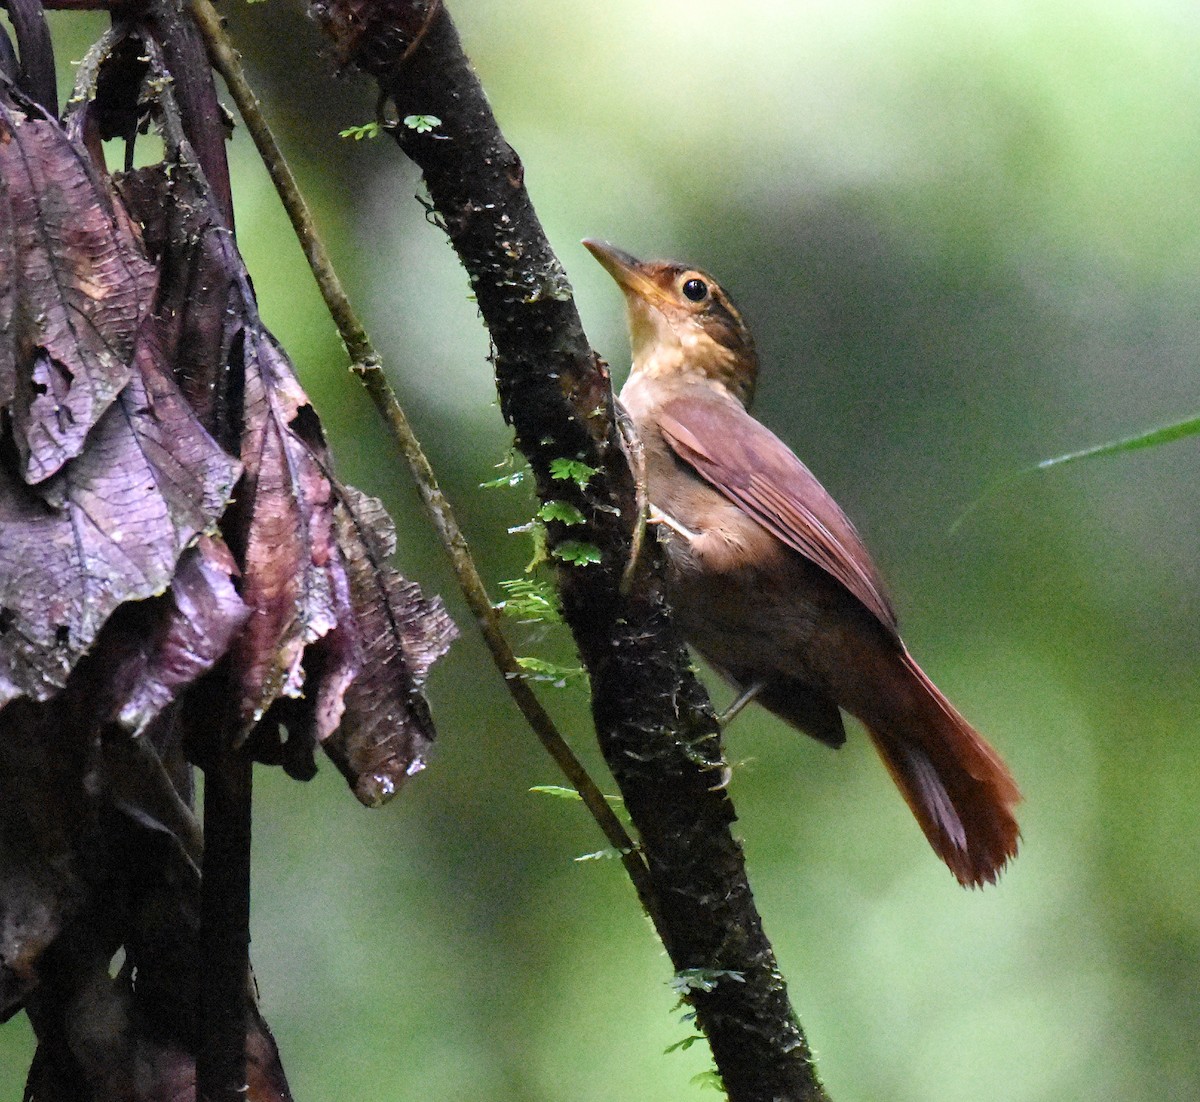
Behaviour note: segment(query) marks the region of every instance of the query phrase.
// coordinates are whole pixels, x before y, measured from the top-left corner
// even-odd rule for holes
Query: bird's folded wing
[[[678,397],[661,406],[661,431],[673,450],[705,480],[749,514],[775,536],[839,581],[894,634],[897,630],[896,617],[879,574],[849,519],[810,471],[780,439],[738,405],[701,398]]]

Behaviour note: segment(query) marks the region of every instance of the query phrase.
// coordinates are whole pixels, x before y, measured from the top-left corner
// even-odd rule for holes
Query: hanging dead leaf
[[[240,342],[245,383],[245,410],[242,452],[245,472],[238,496],[238,518],[244,523],[242,549],[242,596],[256,613],[234,645],[234,664],[241,687],[241,715],[247,727],[258,721],[278,695],[298,697],[304,689],[303,650],[338,625],[330,570],[334,557],[332,488],[310,446],[292,427],[301,416],[316,420],[285,356],[270,336],[254,324],[257,319],[244,316]]]
[[[312,774],[307,745],[319,740],[364,803],[381,803],[424,763],[434,730],[421,692],[430,663],[445,650],[455,631],[439,602],[427,602],[387,564],[395,542],[382,508],[336,481],[319,422],[285,354],[262,325],[242,263],[196,171],[184,161],[171,170],[145,169],[122,180],[121,189],[142,225],[150,255],[160,257],[164,274],[156,313],[184,371],[182,385],[200,404],[213,432],[233,423],[232,398],[240,397],[241,456],[245,472],[222,528],[241,565],[240,592],[254,613],[232,647],[231,666],[239,686],[240,713],[246,730],[265,719],[255,741],[256,752],[268,760],[284,762],[297,777]],[[219,370],[194,360],[197,349],[220,350],[225,366]],[[287,750],[280,750],[273,733],[280,724],[292,733]]]
[[[114,721],[133,736],[141,735],[163,710],[178,700],[183,690],[207,672],[227,653],[230,645],[251,614],[233,584],[237,568],[232,556],[219,537],[203,537],[179,559],[168,595],[158,602],[144,602],[143,629],[123,633],[136,648],[136,654],[126,656],[115,666],[117,691],[112,711]]]
[[[36,488],[25,485],[9,463],[0,464],[0,704],[24,693],[41,701],[63,686],[69,673],[118,604],[162,593],[171,582],[179,556],[197,535],[214,525],[230,499],[240,466],[210,439],[158,359],[146,333],[136,355],[137,371],[90,435],[85,451]]]
[[[131,378],[133,352],[141,322],[152,300],[155,276],[122,209],[112,203],[83,150],[70,140],[58,122],[12,92],[0,94],[0,405],[9,408],[23,481],[35,484],[54,475],[66,461],[82,452],[87,435]]]
[[[336,510],[337,542],[345,577],[349,580],[348,606],[341,606],[338,626],[318,647],[324,664],[319,693],[312,708],[317,737],[364,804],[375,805],[390,799],[406,779],[424,768],[433,730],[421,692],[431,664],[447,651],[457,632],[439,599],[425,600],[416,584],[403,579],[388,563],[395,550],[395,528],[380,502],[350,487],[339,486]]]

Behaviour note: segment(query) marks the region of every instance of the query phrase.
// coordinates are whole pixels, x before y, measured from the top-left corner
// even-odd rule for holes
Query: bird
[[[992,884],[1019,849],[1020,830],[1012,810],[1022,796],[1004,760],[934,685],[905,647],[888,590],[852,522],[789,446],[750,414],[759,362],[751,332],[727,292],[707,272],[671,261],[642,261],[602,240],[585,239],[583,244],[615,280],[625,297],[633,366],[618,398],[640,441],[642,475],[649,516],[665,544],[666,594],[683,637],[739,693],[723,721],[752,700],[792,726],[835,749],[846,741],[843,711],[860,720],[935,853],[964,887]]]

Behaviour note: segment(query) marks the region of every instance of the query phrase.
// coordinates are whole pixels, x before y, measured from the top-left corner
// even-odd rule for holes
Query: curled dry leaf
[[[8,95],[0,95],[0,404],[9,407],[22,478],[33,485],[55,474],[65,461],[81,453],[87,435],[131,378],[132,351],[154,289],[155,271],[142,254],[122,208],[111,204],[84,152],[72,143],[59,125],[28,104],[24,110]]]
[[[236,563],[225,544],[218,537],[203,537],[180,558],[166,601],[147,602],[148,622],[135,636],[138,653],[119,663],[120,683],[126,690],[118,694],[111,711],[114,722],[134,736],[142,734],[164,709],[177,700],[181,691],[209,671],[227,652],[232,641],[245,624],[251,612],[235,588]]]
[[[91,647],[103,623],[122,602],[143,599],[164,591],[172,580],[179,557],[196,536],[216,523],[229,501],[240,467],[205,432],[157,356],[148,332],[137,346],[136,371],[90,434],[85,451],[37,486],[25,485],[9,463],[0,461],[0,680],[0,705],[22,694],[41,701],[62,688],[79,658]]]
[[[345,774],[362,802],[375,805],[391,797],[404,779],[424,768],[432,728],[421,692],[431,664],[445,653],[457,632],[439,600],[425,600],[416,584],[406,580],[386,564],[395,550],[395,533],[390,519],[379,502],[349,487],[342,487],[335,511],[338,545],[349,578],[348,610],[344,605],[338,628],[331,635],[328,651],[332,656],[313,710],[317,735],[329,755]]]
[[[235,666],[241,685],[241,718],[245,728],[257,723],[278,696],[300,697],[306,676],[302,666],[305,648],[330,632],[338,623],[333,590],[338,567],[333,530],[333,490],[316,453],[321,440],[307,441],[296,430],[303,421],[315,422],[315,416],[283,352],[246,312],[236,319],[243,326],[240,336],[245,387],[245,427],[242,449],[246,470],[239,492],[239,512],[243,521],[243,597],[256,613],[235,643]]]
[[[421,691],[431,662],[443,653],[456,632],[439,600],[428,601],[387,564],[396,540],[381,506],[337,481],[317,417],[286,355],[260,321],[245,267],[184,147],[174,170],[145,169],[122,180],[122,193],[143,226],[150,254],[160,257],[164,273],[158,309],[177,362],[187,367],[181,383],[214,427],[240,423],[240,454],[245,472],[221,526],[240,563],[240,596],[254,612],[231,646],[231,662],[243,732],[256,728],[255,751],[269,760],[280,760],[297,776],[311,775],[311,746],[320,742],[364,804],[382,803],[423,766],[434,729]],[[224,367],[220,372],[193,359],[198,348],[221,350]],[[281,724],[291,735],[286,749],[271,749],[271,734]]]
[[[234,665],[242,686],[242,721],[248,727],[265,717],[285,724],[295,739],[320,742],[363,803],[376,806],[393,796],[405,779],[423,768],[434,729],[422,691],[429,667],[447,649],[456,631],[439,600],[423,600],[419,588],[387,565],[396,543],[390,520],[378,502],[336,481],[318,421],[284,354],[251,315],[244,330],[245,426],[242,454],[246,472],[237,497],[245,533],[242,596],[257,611],[234,644]]]

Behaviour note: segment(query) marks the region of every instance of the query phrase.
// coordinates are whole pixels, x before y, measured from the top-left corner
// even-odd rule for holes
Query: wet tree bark
[[[729,1097],[742,1102],[827,1099],[752,898],[740,845],[731,832],[735,808],[720,782],[724,765],[718,727],[664,599],[661,558],[652,539],[638,568],[626,572],[638,509],[635,481],[622,444],[607,368],[587,343],[563,268],[549,246],[524,186],[522,162],[502,135],[449,16],[439,0],[317,0],[309,9],[335,42],[342,60],[372,74],[399,120],[418,114],[438,120],[429,131],[399,123],[393,132],[399,146],[422,170],[431,202],[430,218],[444,229],[463,264],[494,345],[496,379],[502,411],[535,475],[541,498],[570,501],[586,516],[585,526],[548,525],[551,553],[556,556],[564,613],[591,679],[594,716],[599,742],[635,824],[654,882],[660,934],[709,1042]],[[571,459],[595,470],[584,486],[553,476],[552,462]],[[598,562],[578,564],[581,542],[598,551]]]

